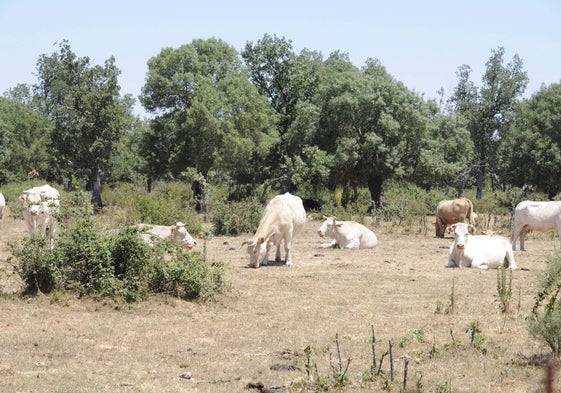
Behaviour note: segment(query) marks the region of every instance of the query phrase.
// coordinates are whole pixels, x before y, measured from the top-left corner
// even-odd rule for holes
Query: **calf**
[[[474,225],[463,223],[458,223],[450,226],[450,231],[454,231],[454,241],[449,250],[449,254],[448,267],[472,267],[481,269],[498,268],[501,266],[511,269],[517,268],[512,248],[509,241],[505,238],[485,235],[474,235],[475,229]]]
[[[329,237],[334,239],[331,243],[325,243],[320,246],[322,248],[337,247],[344,249],[360,249],[373,248],[378,245],[378,239],[374,232],[362,224],[352,221],[337,221],[335,217],[324,217],[325,220],[318,230],[318,235],[321,237]]]

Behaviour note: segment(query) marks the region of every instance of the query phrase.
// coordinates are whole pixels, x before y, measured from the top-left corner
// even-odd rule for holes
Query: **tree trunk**
[[[368,187],[370,192],[371,198],[371,205],[368,210],[368,212],[372,212],[374,210],[382,208],[384,204],[384,198],[383,179],[380,177],[375,177],[368,180]]]
[[[152,187],[153,181],[151,177],[147,177],[146,182],[146,189],[147,193],[151,193],[152,189]]]
[[[94,213],[99,213],[103,206],[101,195],[101,180],[100,171],[97,167],[93,173],[91,181],[92,186],[92,190],[91,202],[93,206]]]
[[[478,168],[477,173],[477,182],[476,199],[481,199],[482,197],[484,183],[485,173],[485,168],[486,167],[482,166]]]

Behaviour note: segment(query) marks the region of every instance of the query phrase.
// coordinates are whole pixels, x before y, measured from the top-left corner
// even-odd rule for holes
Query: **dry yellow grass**
[[[320,222],[311,221],[296,241],[292,269],[274,264],[256,269],[247,268],[248,256],[240,246],[244,237],[216,237],[206,243],[209,258],[225,262],[228,287],[217,303],[197,304],[166,297],[158,297],[129,307],[114,303],[80,299],[65,295],[40,297],[27,300],[6,297],[0,301],[0,392],[258,392],[246,388],[249,383],[262,383],[265,387],[287,386],[306,380],[304,348],[310,346],[319,375],[325,377],[332,374],[328,353],[334,354],[332,362],[338,366],[335,338],[338,334],[343,364],[352,357],[348,372],[351,383],[340,392],[384,392],[381,380],[364,382],[362,376],[371,366],[370,338],[372,325],[376,330],[378,359],[388,348],[388,341],[393,340],[396,374],[394,392],[402,386],[404,357],[410,356],[408,387],[413,392],[419,378],[425,392],[433,392],[438,385],[448,384],[453,392],[539,392],[544,369],[532,361],[548,352],[547,348],[528,335],[525,318],[536,294],[536,274],[543,269],[545,259],[560,246],[556,236],[529,237],[526,252],[515,251],[516,262],[523,269],[513,272],[513,312],[504,318],[497,303],[496,272],[446,268],[448,248],[452,239],[436,239],[431,228],[423,235],[376,230],[381,245],[375,250],[318,249],[321,240],[315,234]],[[0,223],[0,242],[2,261],[6,259],[5,241],[26,235],[22,222],[5,217]],[[466,328],[473,322],[479,322],[484,341],[472,349]],[[5,292],[17,287],[17,279],[3,274],[2,283]],[[449,301],[454,281],[455,312],[448,314],[441,312]],[[276,364],[297,366],[300,371],[277,371],[270,368]],[[388,373],[389,362],[386,356],[382,369]],[[460,344],[452,346],[452,337]]]

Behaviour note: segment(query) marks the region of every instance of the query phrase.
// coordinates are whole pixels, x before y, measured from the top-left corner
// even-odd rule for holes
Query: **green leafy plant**
[[[535,298],[535,302],[528,320],[528,327],[530,334],[546,343],[557,358],[561,355],[561,308],[560,304],[561,298],[561,254],[558,253],[550,257],[546,263],[547,265],[545,271],[541,274],[539,282],[539,291]]]

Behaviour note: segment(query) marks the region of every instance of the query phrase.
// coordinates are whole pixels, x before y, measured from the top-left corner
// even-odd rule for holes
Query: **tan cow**
[[[473,210],[473,204],[468,198],[460,198],[458,199],[448,200],[444,200],[439,203],[436,210],[435,231],[437,237],[444,237],[444,234],[448,225],[459,223],[464,223],[467,219],[469,224],[474,225],[476,216]]]
[[[285,262],[287,266],[292,266],[292,261],[291,252],[294,235],[300,232],[304,226],[306,221],[306,212],[303,205],[302,199],[287,192],[287,193],[274,197],[266,206],[259,225],[254,237],[243,242],[242,245],[248,244],[247,250],[250,256],[250,261],[249,266],[255,268],[268,263],[268,257],[269,251],[272,246],[276,246],[276,252],[275,261],[280,263],[281,259],[280,243],[284,240],[285,256]]]

